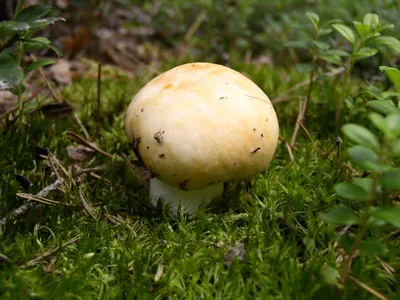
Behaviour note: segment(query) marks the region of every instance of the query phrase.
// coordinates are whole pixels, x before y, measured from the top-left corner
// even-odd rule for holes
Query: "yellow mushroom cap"
[[[216,183],[248,178],[261,172],[267,168],[275,152],[279,135],[279,127],[277,117],[271,102],[263,91],[247,77],[227,67],[215,64],[201,62],[185,64],[174,68],[156,77],[143,87],[130,103],[125,120],[125,131],[133,145],[136,155],[157,178],[170,185],[186,190],[203,188]]]

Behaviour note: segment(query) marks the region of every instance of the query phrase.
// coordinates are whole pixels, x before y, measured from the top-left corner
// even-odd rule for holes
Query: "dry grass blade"
[[[351,276],[349,276],[349,278],[367,291],[378,298],[378,299],[385,300],[389,300],[389,299],[375,290],[369,286],[365,284],[357,279]]]
[[[35,201],[40,203],[52,205],[61,204],[63,203],[49,199],[35,195],[26,193],[17,193],[16,195],[19,197],[30,200],[31,201]],[[70,205],[68,204],[64,204],[65,205]]]
[[[46,259],[50,257],[57,252],[62,248],[64,248],[76,242],[81,239],[81,236],[76,236],[62,245],[61,247],[57,247],[52,249],[37,257],[31,260],[27,263],[23,265],[19,266],[19,268],[24,269],[26,268],[34,265],[41,261]]]
[[[112,159],[114,156],[111,154],[101,149],[89,142],[84,139],[75,133],[70,131],[67,132],[67,137],[71,140],[84,145],[87,147],[92,149],[97,152],[107,157]]]
[[[91,139],[91,138],[87,130],[84,126],[77,113],[74,110],[73,115],[73,116],[76,121],[80,127],[86,139],[90,141]]]
[[[381,264],[383,268],[388,274],[393,275],[395,273],[395,269],[387,263],[382,260],[378,257],[376,257],[376,260],[381,263]]]
[[[314,143],[314,141],[309,131],[308,130],[300,120],[299,123],[299,124],[305,132],[307,136],[308,136],[312,143]]]
[[[81,168],[77,166],[76,167],[78,176],[79,175],[84,173],[88,173],[92,172],[105,170],[109,168],[110,166],[106,164],[105,164],[90,168]]]
[[[280,140],[284,142],[287,148],[291,161],[294,161],[294,157],[292,152],[292,148],[293,148],[284,138],[280,137],[279,138]]]
[[[88,214],[95,219],[97,218],[97,214],[95,209],[93,207],[86,199],[81,188],[79,186],[78,191],[79,197],[83,206],[84,206],[85,212],[86,210]]]
[[[41,76],[45,82],[48,88],[53,96],[53,98],[59,102],[61,102],[61,100],[57,93],[55,92],[50,83],[46,77],[44,73],[42,68],[40,66],[38,69]],[[36,62],[37,61],[36,57],[32,54],[31,53],[31,57],[34,62]]]
[[[111,215],[111,214],[106,213],[105,212],[104,217],[112,223],[116,225],[120,225],[124,223],[119,217]]]
[[[282,102],[282,99],[288,94],[292,92],[310,84],[310,80],[308,79],[293,86],[277,97],[275,98],[271,101],[273,104],[277,103]],[[345,69],[344,67],[340,67],[338,68],[326,73],[323,74],[326,76],[334,76],[339,74],[345,71]],[[318,76],[316,75],[313,79],[313,81],[317,79]]]
[[[69,177],[69,173],[68,172],[62,164],[61,161],[56,158],[53,154],[49,153],[49,158],[50,162],[52,165],[53,167],[52,161],[54,161],[59,168],[60,168],[63,173],[65,177]],[[54,170],[56,173],[55,167]],[[57,176],[58,178],[60,177],[58,176]]]
[[[204,10],[203,10],[189,28],[186,33],[184,37],[184,39],[187,43],[188,42],[198,29],[207,17],[207,12]]]
[[[305,109],[305,103],[307,103],[300,100],[299,101],[299,111],[298,116],[296,122],[295,128],[293,133],[290,145],[293,146],[295,145],[297,136],[299,131],[300,125],[303,119],[304,119]]]
[[[163,274],[164,269],[164,265],[160,264],[157,269],[154,279],[154,282],[157,283],[160,279]]]

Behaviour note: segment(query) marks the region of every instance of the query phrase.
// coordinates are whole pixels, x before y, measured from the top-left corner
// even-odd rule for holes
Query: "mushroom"
[[[268,167],[276,149],[279,135],[279,127],[277,117],[269,98],[258,86],[245,76],[227,67],[215,64],[198,62],[186,64],[176,67],[154,78],[139,91],[129,105],[125,120],[125,130],[137,157],[153,175],[150,181],[150,200],[153,205],[162,197],[175,214],[180,204],[185,212],[194,213],[202,202],[208,202],[222,193],[224,182],[249,178],[263,171]]]

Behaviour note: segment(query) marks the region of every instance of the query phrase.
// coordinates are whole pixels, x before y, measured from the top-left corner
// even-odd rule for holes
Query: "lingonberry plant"
[[[387,51],[396,53],[400,53],[400,41],[394,37],[382,35],[382,32],[387,29],[394,28],[392,24],[385,25],[381,24],[378,15],[369,13],[363,17],[362,22],[353,21],[354,29],[350,28],[341,21],[336,19],[325,22],[321,22],[319,16],[309,11],[306,16],[312,24],[312,29],[308,31],[309,39],[292,41],[285,44],[288,47],[299,49],[303,51],[308,51],[311,58],[309,62],[298,63],[295,68],[302,73],[310,73],[310,77],[306,100],[303,110],[305,115],[310,101],[313,88],[316,80],[322,79],[321,72],[323,67],[328,68],[333,65],[344,68],[344,74],[342,79],[336,111],[335,121],[338,126],[344,100],[351,96],[349,92],[349,88],[350,76],[354,66],[357,61],[371,57],[375,55],[380,51],[385,54]],[[339,50],[337,46],[333,46],[331,37],[333,30],[337,31],[346,41]],[[298,129],[301,124],[296,124],[296,126],[292,140],[292,145],[295,140]],[[327,61],[328,65],[322,63]]]
[[[379,134],[374,133],[365,127],[358,124],[345,124],[342,128],[343,133],[353,145],[349,147],[347,151],[353,163],[365,170],[368,176],[361,178],[353,178],[352,182],[339,183],[335,187],[335,192],[341,197],[348,200],[364,202],[360,211],[354,211],[347,206],[341,205],[334,207],[332,211],[319,215],[322,219],[330,223],[359,226],[356,234],[344,234],[339,237],[339,243],[349,252],[343,269],[339,277],[339,283],[343,283],[348,275],[355,254],[359,251],[365,254],[378,255],[384,251],[385,247],[381,240],[382,234],[387,226],[393,226],[400,229],[400,207],[392,204],[391,191],[400,189],[400,169],[398,164],[400,156],[400,109],[398,100],[400,96],[400,71],[394,68],[383,67],[379,68],[385,72],[394,86],[395,91],[385,92],[373,86],[367,87],[366,92],[375,98],[366,104],[381,113],[371,112],[368,119],[377,129]]]
[[[55,22],[64,19],[57,17],[45,17],[50,13],[52,8],[47,5],[38,4],[26,7],[24,7],[25,0],[19,2],[12,21],[5,21],[0,23],[0,90],[9,90],[18,96],[19,108],[19,114],[23,111],[21,96],[25,89],[23,83],[24,76],[36,68],[52,64],[53,60],[37,60],[28,65],[23,65],[23,56],[28,51],[33,51],[48,48],[56,52],[59,57],[62,56],[60,50],[53,46],[47,38],[35,35],[39,30]]]

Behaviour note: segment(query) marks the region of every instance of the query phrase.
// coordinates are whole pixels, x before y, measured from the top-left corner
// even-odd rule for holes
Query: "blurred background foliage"
[[[70,29],[60,30],[66,24],[58,25],[53,29],[53,37],[69,33],[73,37],[64,42],[64,52],[74,54],[86,47],[98,59],[107,59],[107,55],[99,58],[98,47],[93,41],[93,36],[106,35],[106,39],[114,35],[125,36],[125,43],[134,43],[136,48],[133,54],[147,62],[154,58],[154,49],[160,52],[159,56],[182,60],[205,60],[228,64],[232,57],[243,60],[247,57],[278,65],[291,65],[296,57],[290,56],[289,50],[282,45],[292,39],[309,39],[311,25],[304,16],[306,11],[313,11],[320,16],[321,21],[339,19],[348,24],[355,20],[359,20],[368,12],[378,14],[385,23],[395,24],[394,28],[398,28],[399,20],[399,4],[392,0],[362,0],[358,1],[336,0],[319,0],[311,1],[289,0],[197,0],[190,1],[182,0],[163,0],[155,1],[123,0],[105,1],[57,0],[52,2],[57,9],[54,14],[66,17],[70,26],[74,24],[73,33]],[[384,33],[388,35],[397,35],[394,31]],[[107,29],[99,32],[100,27]]]

